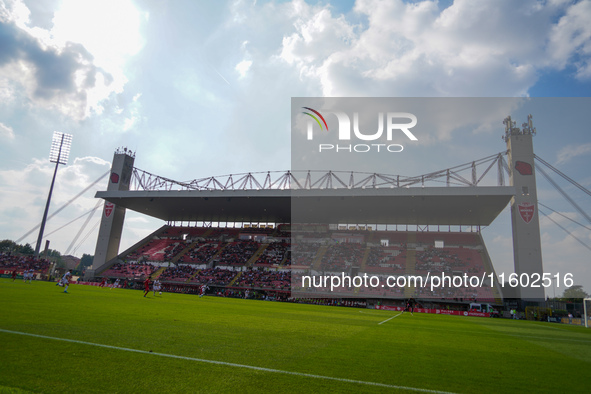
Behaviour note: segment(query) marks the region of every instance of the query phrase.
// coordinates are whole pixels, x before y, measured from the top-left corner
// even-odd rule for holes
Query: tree
[[[78,269],[81,271],[92,265],[94,256],[92,255],[87,254],[83,254],[81,258],[80,263]]]
[[[61,257],[61,253],[59,251],[52,249],[48,249],[47,252],[47,257]]]
[[[565,290],[562,296],[562,299],[578,299],[589,298],[589,295],[583,290],[583,286],[579,285],[574,285]]]
[[[18,252],[25,255],[33,255],[35,251],[34,250],[31,245],[27,243],[28,244],[22,245],[20,245]]]
[[[0,252],[6,253],[10,252],[15,249],[16,245],[17,247],[16,243],[10,240],[4,240],[0,241]]]

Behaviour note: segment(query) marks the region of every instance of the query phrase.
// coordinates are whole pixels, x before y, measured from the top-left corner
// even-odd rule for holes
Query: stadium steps
[[[189,283],[190,282],[197,276],[198,276],[201,271],[202,270],[197,270],[196,272],[185,280],[185,283]]]
[[[165,231],[172,226],[164,225],[153,232],[119,254],[114,258],[108,261],[102,266],[95,269],[94,275],[97,276],[101,274],[110,268],[114,265],[119,262],[128,262],[124,259],[129,253],[133,252],[142,247],[154,239],[154,237],[161,235]]]
[[[198,239],[194,241],[191,244],[186,247],[180,252],[172,259],[171,258],[171,263],[177,264],[176,263],[187,253],[191,250],[198,244],[199,240]]]
[[[366,263],[371,249],[368,245],[364,250],[364,254],[362,260],[361,266],[359,270],[359,272],[365,272]],[[357,295],[360,291],[360,287],[355,287],[353,293]]]
[[[368,245],[365,249],[360,269],[361,272],[365,272],[366,265],[371,248]]]
[[[235,282],[239,279],[242,274],[242,272],[238,272],[238,274],[225,286],[228,287],[233,286]]]
[[[153,273],[152,274],[151,276],[153,280],[158,278],[166,269],[168,267],[160,267],[158,270]]]
[[[409,232],[407,236],[406,264],[405,273],[407,275],[416,275],[416,232]],[[409,298],[413,296],[415,292],[415,288],[410,286],[406,286],[404,292],[405,298]],[[409,247],[412,243],[412,249]]]
[[[266,244],[261,244],[261,245],[257,250],[251,257],[247,262],[246,265],[248,267],[252,267],[257,260],[258,260],[269,245],[270,244],[264,243]]]
[[[288,253],[285,253],[285,254],[282,260],[278,266],[278,268],[282,268],[283,266],[286,262],[288,258]]]
[[[320,247],[315,257],[311,266],[311,269],[314,270],[318,271],[320,270],[323,256],[325,255],[329,247],[325,245]]]
[[[214,260],[218,259],[222,254],[225,249],[230,245],[229,243],[225,243],[207,262],[208,265]]]
[[[202,237],[207,237],[213,232],[213,228],[211,227],[209,228],[203,233]]]

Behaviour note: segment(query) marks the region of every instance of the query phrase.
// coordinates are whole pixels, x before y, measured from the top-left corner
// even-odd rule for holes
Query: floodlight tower
[[[42,220],[34,254],[35,258],[39,256],[43,235],[48,213],[51,198],[57,172],[59,164],[66,165],[68,160],[71,146],[72,135],[54,131],[50,153],[50,162],[55,163],[55,168],[48,196],[45,209]]]
[[[537,192],[534,161],[534,154],[532,137],[536,134],[536,130],[533,126],[532,115],[528,115],[528,123],[523,123],[522,128],[515,127],[515,123],[509,115],[503,122],[506,128],[503,138],[507,144],[510,173],[511,185],[515,187],[515,195],[511,201],[511,209],[513,240],[514,264],[515,271],[520,279],[524,275],[528,277],[520,280],[519,295],[522,300],[541,301],[545,299],[544,287],[533,287],[527,285],[538,276],[542,277],[543,273],[540,230],[538,210]]]

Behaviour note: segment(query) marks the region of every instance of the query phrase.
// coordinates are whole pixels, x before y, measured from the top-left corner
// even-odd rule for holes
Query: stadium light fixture
[[[34,257],[38,258],[41,246],[45,226],[56,176],[59,164],[66,165],[69,157],[72,139],[72,135],[55,131],[54,131],[49,158],[51,162],[56,164],[49,192],[44,213],[40,227],[40,229],[36,245]]]
[[[72,135],[54,131],[50,153],[49,157],[51,162],[53,163],[66,165],[68,160],[71,146]]]

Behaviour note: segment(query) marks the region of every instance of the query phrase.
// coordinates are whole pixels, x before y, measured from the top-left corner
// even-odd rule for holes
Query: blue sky
[[[137,152],[136,167],[177,180],[252,171],[283,170],[290,168],[290,97],[588,97],[591,89],[591,1],[381,1],[373,0],[338,2],[273,1],[165,2],[158,1],[0,0],[0,197],[0,239],[17,239],[40,221],[53,169],[47,157],[54,129],[74,135],[69,165],[60,169],[52,207],[59,207],[109,168],[114,150],[123,145]],[[539,155],[585,186],[590,188],[591,140],[588,129],[550,130],[537,123],[539,133],[534,142]],[[434,171],[503,151],[501,115],[497,126],[481,130],[482,144],[477,144],[478,133],[464,139],[460,131],[433,132],[422,154]],[[591,293],[588,251],[543,218],[544,262],[548,271],[571,269]],[[498,267],[510,272],[510,224],[501,216],[498,227],[485,230],[487,245]],[[100,184],[47,224],[47,234],[95,206],[94,192],[105,186]],[[129,212],[122,248],[154,230],[160,223]],[[552,208],[582,222],[580,215],[557,197],[551,186],[538,179],[539,193]],[[52,247],[64,251],[81,225],[82,220],[51,237]],[[560,218],[561,223],[591,245],[591,234]],[[95,232],[77,249],[76,254],[94,253]],[[589,211],[588,197],[576,195],[577,200]],[[417,175],[419,168],[407,168],[404,175]],[[445,158],[435,153],[443,147],[450,152]],[[24,240],[34,244],[34,235]]]

